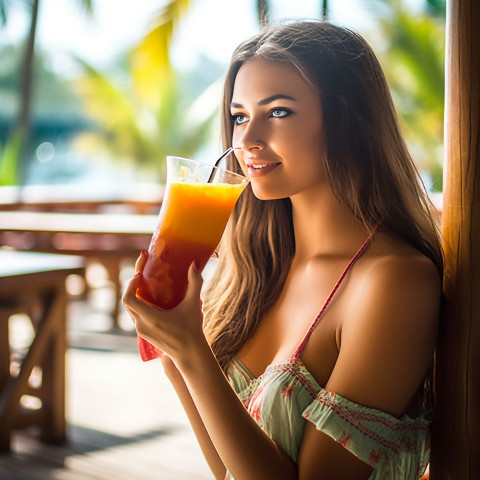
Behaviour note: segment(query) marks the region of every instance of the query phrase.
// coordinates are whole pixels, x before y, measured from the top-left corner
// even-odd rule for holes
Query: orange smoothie
[[[168,185],[161,211],[158,225],[152,238],[149,249],[149,256],[137,294],[141,297],[162,309],[170,309],[179,304],[185,295],[188,281],[187,276],[189,265],[195,261],[198,270],[203,270],[220,240],[232,210],[246,184],[233,185],[222,183],[195,183],[173,182]],[[139,337],[139,350],[143,360],[149,360],[158,356],[154,347]]]

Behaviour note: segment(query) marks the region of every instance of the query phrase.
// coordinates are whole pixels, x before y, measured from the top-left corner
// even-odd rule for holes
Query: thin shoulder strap
[[[319,322],[323,314],[330,303],[342,282],[351,269],[355,263],[363,253],[369,244],[375,231],[375,228],[350,261],[337,281],[327,298],[321,309],[315,318],[306,334],[293,355],[291,361],[296,361],[301,354],[310,336]]]

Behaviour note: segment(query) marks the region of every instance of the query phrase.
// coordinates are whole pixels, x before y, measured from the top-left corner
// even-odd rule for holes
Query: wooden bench
[[[66,303],[65,280],[69,274],[84,274],[84,261],[81,257],[23,252],[0,249],[0,451],[9,450],[11,431],[32,426],[40,428],[41,439],[47,442],[63,442],[66,437],[65,404]],[[29,316],[34,334],[31,344],[23,351],[15,351],[10,341],[10,323],[12,315],[24,312]],[[29,408],[23,401],[27,397],[36,400],[36,408]]]

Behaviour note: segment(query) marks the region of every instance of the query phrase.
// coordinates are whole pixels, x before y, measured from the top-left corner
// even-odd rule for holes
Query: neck
[[[295,256],[296,261],[307,261],[318,255],[349,256],[356,251],[366,238],[368,233],[365,227],[350,211],[346,206],[339,204],[330,189],[322,189],[322,191],[291,197],[296,251]]]

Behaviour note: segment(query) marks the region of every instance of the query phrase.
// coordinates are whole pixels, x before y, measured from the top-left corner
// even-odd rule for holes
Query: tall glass
[[[198,270],[202,271],[218,244],[234,206],[248,181],[245,177],[221,168],[184,158],[167,156],[167,177],[165,194],[160,211],[158,224],[152,237],[148,252],[149,256],[136,294],[162,309],[168,310],[179,304],[186,294],[188,268],[194,260]],[[158,357],[158,350],[139,336],[138,342],[141,358],[145,361]]]

